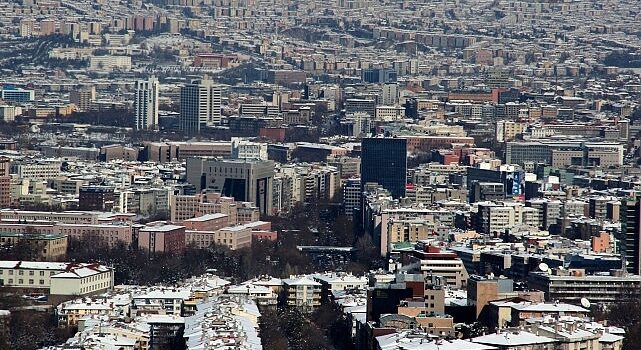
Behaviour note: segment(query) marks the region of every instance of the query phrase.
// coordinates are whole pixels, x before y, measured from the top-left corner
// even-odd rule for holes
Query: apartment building
[[[282,280],[284,289],[287,296],[287,305],[289,306],[298,307],[306,311],[311,311],[320,306],[321,296],[321,284],[306,277],[301,277],[299,278],[295,276],[291,278]]]
[[[583,269],[578,269],[564,270],[554,269],[551,273],[543,272],[531,272],[529,276],[528,283],[529,288],[545,292],[545,299],[548,301],[557,301],[578,304],[583,297],[594,303],[609,304],[632,298],[639,298],[641,295],[641,276],[628,274],[623,271],[613,271],[609,274],[599,274],[587,275]]]
[[[139,230],[138,241],[138,247],[146,250],[152,253],[173,253],[171,254],[182,253],[185,249],[185,227],[176,225],[164,224],[156,224],[158,225],[148,226]]]
[[[185,233],[185,240],[187,245],[193,245],[201,249],[209,248],[213,244],[222,245],[226,246],[231,250],[236,250],[245,247],[251,247],[252,232],[249,228],[239,229],[225,228],[214,231],[197,231],[187,230]]]
[[[135,214],[99,212],[79,211],[50,212],[7,209],[0,209],[0,222],[12,223],[23,222],[31,223],[32,222],[55,222],[71,224],[94,224],[114,222],[121,222],[130,223]]]
[[[58,296],[73,295],[87,295],[103,292],[113,287],[113,269],[100,264],[52,262],[14,261],[0,261],[0,285],[11,288],[19,288],[26,291],[39,291]]]
[[[68,243],[68,236],[63,234],[49,233],[51,234],[27,233],[8,233],[2,232],[0,235],[0,246],[13,245],[23,242],[36,251],[38,260],[49,261],[56,261],[65,257]]]

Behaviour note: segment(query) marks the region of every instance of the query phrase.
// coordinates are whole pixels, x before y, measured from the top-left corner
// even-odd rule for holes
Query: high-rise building
[[[352,219],[354,212],[360,208],[361,192],[361,182],[360,178],[353,178],[346,180],[343,186],[343,209],[346,216],[350,219]]]
[[[405,117],[408,118],[417,119],[418,117],[418,100],[415,98],[411,98],[407,99],[404,105],[405,109]]]
[[[622,256],[625,260],[625,267],[628,272],[639,275],[641,272],[641,200],[628,198],[623,200],[620,209],[621,230],[620,245],[620,251]]]
[[[136,130],[154,129],[157,128],[158,124],[159,92],[159,81],[154,77],[150,77],[149,79],[136,81],[135,86],[134,108],[136,121]]]
[[[398,84],[395,82],[389,82],[382,85],[382,104],[386,106],[395,106],[398,102]]]
[[[10,169],[11,163],[10,159],[5,157],[1,157],[0,160],[0,207],[5,208],[10,207],[11,203],[11,182]]]
[[[407,148],[406,139],[394,138],[364,138],[362,141],[361,187],[368,183],[377,183],[390,191],[393,197],[397,198],[405,196],[407,165]]]
[[[76,90],[71,91],[69,96],[70,100],[70,103],[74,104],[77,107],[78,111],[88,111],[91,107],[91,103],[95,100],[96,96],[96,92],[95,87],[91,86],[87,86]]]
[[[202,80],[195,80],[181,88],[180,97],[180,127],[184,132],[192,134],[199,133],[202,127],[207,126],[212,126],[220,124],[222,117],[221,107],[222,103],[222,88],[218,85],[214,84],[214,82],[206,78]]]

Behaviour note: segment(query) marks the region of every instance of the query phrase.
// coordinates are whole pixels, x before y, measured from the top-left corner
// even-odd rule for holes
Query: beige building
[[[415,242],[427,239],[436,231],[436,224],[434,221],[418,220],[411,220],[390,220],[388,224],[388,242],[391,244],[401,242]]]
[[[65,257],[68,243],[68,236],[61,234],[15,233],[0,233],[0,246],[13,245],[23,242],[27,243],[37,254],[37,259],[47,261],[56,261]]]
[[[55,296],[86,295],[98,294],[104,292],[113,288],[114,282],[114,272],[112,268],[97,264],[83,264],[77,267],[71,267],[60,274],[55,274],[50,277],[51,284],[49,294]],[[68,264],[72,266],[75,264]]]
[[[89,70],[94,71],[105,71],[122,70],[124,71],[131,70],[132,65],[131,56],[120,56],[106,55],[104,56],[91,56],[89,59],[90,65]]]
[[[516,136],[524,132],[527,127],[527,123],[522,123],[511,121],[498,121],[496,125],[496,140],[500,142],[513,141],[516,137]]]
[[[0,285],[12,288],[19,288],[23,290],[39,290],[55,296],[88,295],[106,291],[113,287],[113,269],[99,264],[20,261],[0,261]]]
[[[230,250],[234,250],[251,247],[252,237],[252,230],[250,226],[246,225],[240,225],[227,227],[214,231],[203,231],[187,230],[185,233],[185,240],[187,245],[192,244],[199,248],[204,249],[209,247],[214,244],[227,246]]]
[[[91,86],[86,86],[88,87],[84,87],[70,91],[69,96],[70,103],[74,104],[78,111],[87,111],[91,108],[91,104],[96,98],[96,92],[95,87]]]
[[[246,223],[259,220],[260,216],[258,208],[246,202],[237,202],[231,197],[224,197],[217,193],[207,192],[208,193],[193,195],[172,195],[170,199],[170,218],[172,222],[176,222],[183,221],[208,214],[215,214],[220,213],[228,215],[229,224]]]

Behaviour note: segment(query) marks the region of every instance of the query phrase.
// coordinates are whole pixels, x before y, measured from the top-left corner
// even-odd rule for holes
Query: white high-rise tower
[[[153,76],[146,80],[138,80],[135,84],[135,92],[134,107],[136,122],[136,129],[139,130],[155,129],[158,127],[159,85],[158,79]]]
[[[218,125],[221,123],[222,115],[221,109],[222,103],[222,88],[209,79],[205,78],[202,80],[194,80],[189,84],[187,84],[181,88],[180,97],[180,128],[185,132],[192,134],[199,133],[202,127]]]

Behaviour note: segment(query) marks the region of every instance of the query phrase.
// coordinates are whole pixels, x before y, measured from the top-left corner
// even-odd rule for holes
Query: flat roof
[[[14,233],[0,232],[0,237],[19,237],[27,239],[53,240],[63,238],[68,236],[66,235],[55,233]]]
[[[189,219],[184,220],[184,221],[197,222],[201,222],[218,219],[223,218],[229,216],[227,214],[219,213],[216,213],[212,214],[207,214]]]

